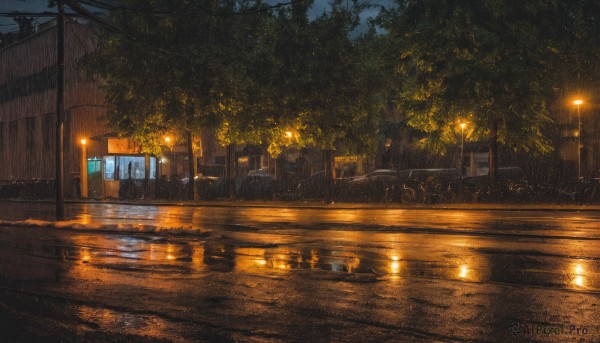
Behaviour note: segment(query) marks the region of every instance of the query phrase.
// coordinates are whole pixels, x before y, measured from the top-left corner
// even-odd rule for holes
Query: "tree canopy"
[[[250,54],[253,43],[252,35],[259,19],[257,16],[167,15],[163,13],[204,13],[208,10],[214,13],[228,13],[245,7],[244,3],[234,2],[207,1],[125,0],[125,9],[110,11],[110,23],[119,30],[104,30],[100,36],[98,49],[88,57],[86,64],[93,73],[101,75],[105,81],[109,106],[108,121],[112,127],[142,143],[142,147],[149,152],[158,152],[157,137],[169,131],[198,132],[200,127],[219,127],[225,114],[238,112],[240,100],[246,96],[248,81],[243,57]],[[127,10],[134,7],[137,11]]]
[[[551,70],[558,50],[553,41],[540,40],[557,15],[552,2],[532,0],[511,4],[495,1],[457,1],[400,0],[396,9],[383,13],[379,21],[389,31],[389,43],[396,51],[395,71],[400,83],[397,99],[399,108],[409,116],[409,124],[428,133],[422,143],[435,151],[444,152],[447,143],[455,143],[460,131],[459,122],[466,122],[469,135],[472,141],[488,137],[492,156],[495,142],[500,142],[516,150],[544,153],[551,151],[552,147],[542,133],[543,127],[551,122],[548,109],[556,79]],[[490,164],[490,173],[495,168],[493,159]]]
[[[422,146],[441,153],[460,139],[460,122],[466,123],[467,139],[474,141],[489,140],[491,174],[497,166],[497,143],[514,150],[543,154],[554,149],[544,130],[552,121],[550,112],[558,97],[570,88],[597,87],[599,5],[590,0],[528,0],[507,3],[489,0],[477,1],[396,0],[394,7],[382,11],[376,22],[380,29],[356,35],[364,5],[356,1],[333,0],[324,14],[309,18],[310,1],[297,1],[275,9],[260,2],[236,0],[124,0],[122,9],[117,8],[110,12],[110,24],[120,29],[102,31],[98,50],[87,59],[91,71],[105,78],[109,107],[108,120],[112,127],[142,143],[147,152],[156,152],[165,131],[196,132],[202,127],[215,128],[222,144],[263,144],[276,156],[288,142],[283,132],[294,131],[299,145],[355,153],[373,151],[378,144],[381,110],[393,103],[408,125],[423,132]]]
[[[133,12],[127,9],[111,11],[110,22],[121,30],[103,32],[99,41],[99,49],[87,59],[88,68],[105,79],[109,106],[108,120],[112,127],[140,142],[146,151],[157,152],[162,133],[173,130],[197,131],[199,127],[214,127],[222,144],[266,144],[275,156],[286,143],[283,133],[289,130],[297,131],[300,145],[328,149],[347,147],[349,151],[363,151],[374,145],[378,109],[373,90],[369,89],[368,68],[365,51],[349,36],[359,22],[358,14],[362,7],[356,1],[347,9],[338,1],[331,4],[332,10],[311,21],[306,14],[311,2],[298,2],[276,11],[264,11],[243,15],[165,15],[165,13],[207,13],[240,13],[245,8],[261,9],[262,4],[233,1],[207,1],[125,0],[126,8],[137,8]]]
[[[298,132],[298,138],[301,146],[312,146],[326,150],[340,150],[344,152],[365,152],[376,145],[379,112],[381,103],[372,78],[374,71],[369,61],[365,42],[359,38],[352,39],[351,34],[358,24],[361,5],[355,2],[349,8],[336,1],[331,4],[331,10],[310,21],[305,17],[306,13],[298,10],[288,18],[279,18],[280,32],[286,32],[279,35],[275,55],[279,62],[280,70],[276,78],[277,84],[281,85],[277,98],[289,124]]]

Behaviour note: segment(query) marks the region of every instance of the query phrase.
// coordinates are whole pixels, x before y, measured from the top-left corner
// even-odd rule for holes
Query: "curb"
[[[174,206],[191,207],[240,208],[277,208],[300,209],[323,210],[425,210],[458,211],[464,210],[475,211],[535,211],[539,212],[546,211],[593,212],[595,211],[600,212],[600,205],[563,205],[549,204],[545,205],[511,204],[465,204],[461,206],[453,205],[407,205],[393,204],[389,205],[357,203],[356,204],[346,203],[334,203],[329,205],[320,203],[274,202],[254,203],[250,201],[247,202],[243,200],[223,201],[170,202],[162,201],[155,202],[149,201],[90,200],[70,199],[64,203],[75,204],[101,204],[140,206]],[[27,203],[41,203],[54,204],[53,200],[32,200],[8,199],[3,201]]]

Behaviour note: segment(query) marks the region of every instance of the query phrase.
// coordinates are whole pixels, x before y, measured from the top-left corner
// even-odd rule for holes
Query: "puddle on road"
[[[505,247],[487,248],[477,247],[480,239],[446,236],[443,241],[422,243],[431,237],[399,234],[391,239],[392,234],[385,234],[389,241],[370,245],[356,245],[353,241],[364,241],[369,234],[362,233],[329,245],[320,240],[305,243],[283,244],[257,244],[253,246],[247,240],[242,244],[228,237],[225,244],[219,239],[200,240],[187,237],[165,237],[149,235],[136,236],[95,234],[71,234],[54,237],[55,233],[51,229],[42,232],[53,237],[27,242],[27,231],[20,228],[6,228],[0,244],[0,277],[7,279],[60,281],[66,273],[74,272],[83,279],[94,276],[100,269],[135,273],[176,274],[180,275],[211,272],[231,272],[261,274],[265,275],[287,273],[299,270],[340,273],[370,273],[382,281],[396,282],[410,278],[429,278],[464,282],[522,284],[522,285],[596,292],[600,291],[600,260],[595,258],[581,258],[558,254],[549,255],[537,250],[509,250]],[[549,250],[555,252],[558,248],[550,245]],[[256,237],[257,242],[265,237]]]
[[[79,306],[78,314],[85,325],[93,329],[98,329],[105,332],[117,332],[121,334],[129,334],[136,335],[142,333],[148,337],[167,339],[176,335],[176,330],[174,330],[174,323],[168,322],[154,315],[124,312],[103,308],[89,307],[91,306]]]
[[[270,269],[286,270],[301,269],[312,269],[327,270],[350,273],[360,271],[361,261],[357,254],[333,251],[325,252],[318,249],[311,249],[305,250],[299,249],[279,248],[273,249],[251,248],[235,248],[236,255],[235,264],[236,269],[240,271],[268,273]]]

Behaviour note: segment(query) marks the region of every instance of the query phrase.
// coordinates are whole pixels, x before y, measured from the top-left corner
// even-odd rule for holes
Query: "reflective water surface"
[[[20,299],[0,301],[0,314],[10,319],[22,314],[36,326],[26,326],[32,336],[47,335],[78,339],[90,334],[145,340],[162,339],[175,341],[216,340],[287,341],[292,340],[335,341],[553,341],[599,341],[600,337],[597,315],[600,305],[600,212],[580,212],[365,209],[359,210],[109,205],[105,204],[70,204],[67,208],[69,224],[46,227],[30,227],[7,225],[0,227],[0,299]],[[52,219],[52,205],[1,203],[0,219],[15,221],[29,219]],[[560,327],[561,333],[548,333]]]

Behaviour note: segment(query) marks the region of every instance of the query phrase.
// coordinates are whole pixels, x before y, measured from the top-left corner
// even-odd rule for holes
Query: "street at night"
[[[112,204],[66,204],[67,222],[52,223],[53,204],[2,202],[0,216],[4,221],[0,227],[0,329],[10,341],[240,341],[415,341],[551,342],[600,340],[597,315],[600,304],[600,225],[600,212],[560,210],[551,211],[403,209],[397,208],[337,208],[147,206]]]
[[[418,0],[0,0],[0,342],[600,342],[600,0],[457,1]]]

